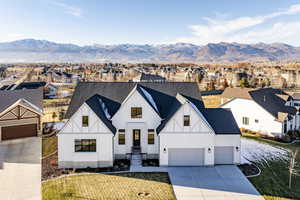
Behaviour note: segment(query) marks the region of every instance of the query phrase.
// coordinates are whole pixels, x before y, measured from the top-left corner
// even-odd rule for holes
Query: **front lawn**
[[[267,155],[259,160],[253,162],[262,170],[261,176],[250,178],[249,179],[259,192],[263,195],[266,200],[277,200],[296,199],[300,199],[300,176],[293,175],[292,180],[292,185],[291,189],[288,187],[289,183],[289,172],[288,168],[290,163],[290,158],[291,154],[289,153],[287,159],[283,159],[279,157],[271,157]],[[254,136],[243,136],[245,137],[256,140],[256,141],[271,145],[275,147],[283,148],[289,151],[289,152],[294,151],[297,149],[300,151],[300,143],[290,144],[281,144],[276,142],[258,138]],[[296,160],[297,164],[296,165],[296,169],[300,170],[300,152],[299,152]]]
[[[122,200],[133,200],[137,199],[140,200],[144,199],[151,200],[174,200],[176,199],[167,173],[120,173],[118,174],[87,174],[73,175],[51,180],[42,183],[42,194],[43,200],[61,199],[76,200],[80,199],[115,200],[119,199]]]

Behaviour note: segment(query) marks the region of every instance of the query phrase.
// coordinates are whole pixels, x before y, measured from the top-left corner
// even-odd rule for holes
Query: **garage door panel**
[[[19,138],[28,137],[37,136],[37,124],[29,124],[25,125],[11,126],[6,127],[2,127],[1,132],[1,139],[4,140],[14,139]]]
[[[233,164],[234,162],[234,147],[230,146],[224,146],[222,147],[215,147],[214,152],[215,152],[214,154],[215,160],[215,164]]]
[[[168,165],[171,166],[199,166],[204,165],[204,148],[169,148],[168,151]]]

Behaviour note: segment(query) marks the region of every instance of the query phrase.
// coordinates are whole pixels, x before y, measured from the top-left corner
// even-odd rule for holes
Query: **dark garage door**
[[[2,127],[1,134],[1,136],[2,140],[6,140],[20,138],[26,137],[37,136],[37,124],[29,124],[25,125],[11,126],[6,127]]]

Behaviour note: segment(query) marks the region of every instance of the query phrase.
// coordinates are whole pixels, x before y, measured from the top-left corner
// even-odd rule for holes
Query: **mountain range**
[[[132,62],[132,63],[139,62],[172,63],[186,62],[205,63],[223,63],[243,61],[289,61],[300,60],[300,47],[296,47],[282,43],[275,43],[269,44],[263,43],[251,44],[229,43],[222,42],[220,43],[211,43],[202,46],[186,43],[151,45],[119,44],[121,45],[100,45],[98,44],[86,46],[80,46],[73,44],[65,44],[52,42],[44,40],[26,39],[10,42],[4,42],[0,43],[0,63],[19,62],[121,62],[125,63]]]

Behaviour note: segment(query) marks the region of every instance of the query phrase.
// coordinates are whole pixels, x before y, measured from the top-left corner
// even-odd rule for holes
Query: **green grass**
[[[123,173],[119,174],[114,174],[110,175],[106,174],[86,174],[74,175],[61,178],[55,179],[42,183],[42,194],[43,200],[61,200],[59,199],[76,200],[80,199],[89,200],[144,200],[142,199],[151,200],[174,200],[176,199],[167,173]]]
[[[46,137],[42,138],[42,157],[44,157],[53,153],[56,151],[57,151],[57,136],[52,136],[50,137]]]
[[[289,180],[289,172],[288,168],[291,160],[271,159],[267,157],[263,159],[267,160],[267,163],[263,161],[257,162],[256,163],[262,171],[261,175],[257,177],[249,178],[249,179],[259,192],[263,195],[266,200],[275,200],[296,199],[300,199],[300,176],[292,176],[292,185],[291,190],[288,186]],[[284,148],[290,151],[295,151],[297,148],[300,151],[300,143],[288,144],[283,144],[273,141],[262,139],[252,135],[242,135],[247,138],[252,139],[275,146],[279,147]],[[295,162],[297,162],[296,169],[300,170],[300,152],[299,152]]]

